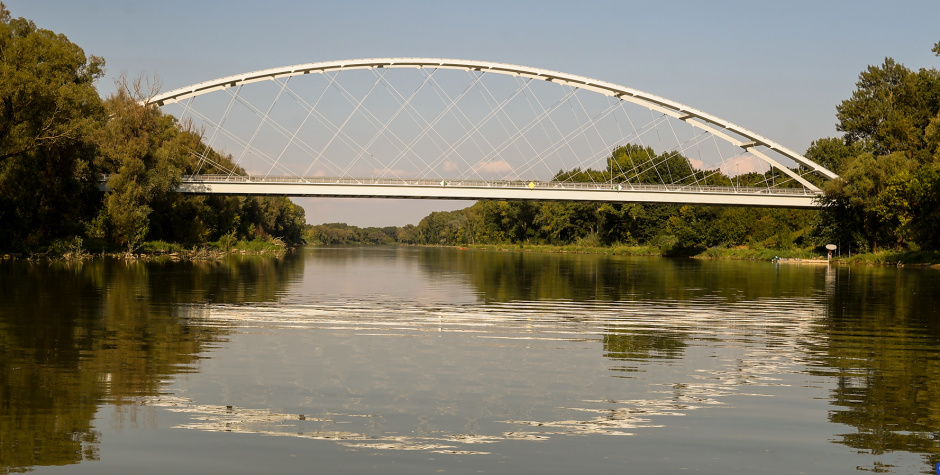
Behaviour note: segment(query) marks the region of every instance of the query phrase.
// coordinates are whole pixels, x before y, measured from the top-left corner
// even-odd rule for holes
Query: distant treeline
[[[14,18],[0,2],[0,202],[0,250],[39,251],[62,241],[95,247],[134,250],[147,240],[198,244],[206,241],[279,238],[287,243],[300,243],[305,222],[303,209],[284,198],[180,195],[174,191],[184,174],[217,172],[232,168],[232,159],[204,146],[200,133],[191,125],[161,113],[156,107],[138,104],[157,93],[156,81],[118,79],[116,93],[101,99],[93,83],[104,75],[104,59],[87,55],[64,36],[37,27],[31,20]],[[100,190],[103,175],[110,192]]]
[[[421,221],[410,234],[418,244],[483,244],[512,243],[599,246],[619,244],[657,246],[665,253],[693,253],[708,247],[749,245],[773,248],[805,247],[810,244],[808,232],[818,212],[795,210],[580,202],[498,202],[479,202],[464,210],[432,213]]]
[[[481,201],[463,210],[431,213],[414,226],[375,228],[362,228],[342,223],[330,223],[307,227],[304,236],[309,244],[396,244],[453,245],[476,244],[575,244],[592,247],[619,244],[657,246],[664,254],[693,253],[708,247],[723,245],[733,246],[745,244],[756,247],[777,248],[805,247],[811,242],[808,233],[818,215],[817,211],[795,210],[655,205],[637,204]]]
[[[412,244],[417,242],[408,237],[407,233],[415,228],[412,224],[401,228],[393,226],[380,228],[376,227],[370,227],[362,228],[344,223],[327,223],[319,225],[307,225],[303,235],[306,242],[310,244],[332,245],[347,244],[360,244],[379,245],[401,243],[408,243]]]

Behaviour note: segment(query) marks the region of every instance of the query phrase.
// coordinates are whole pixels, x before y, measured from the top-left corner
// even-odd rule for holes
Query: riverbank
[[[595,254],[633,256],[682,257],[706,259],[763,260],[770,261],[776,257],[808,259],[819,256],[809,250],[792,250],[754,249],[744,246],[729,248],[687,249],[663,248],[651,245],[645,246],[616,245],[610,246],[588,246],[575,244],[567,245],[527,244],[476,244],[456,246],[461,249],[558,253]]]
[[[881,251],[876,253],[871,253],[859,254],[848,257],[839,258],[840,261],[850,264],[885,265],[908,266],[919,266],[940,267],[940,252],[932,251]]]
[[[815,261],[826,261],[826,255],[810,249],[782,249],[752,248],[748,246],[724,247],[715,247],[702,250],[687,250],[663,249],[657,246],[629,246],[625,245],[603,246],[524,244],[470,244],[461,246],[453,246],[462,249],[469,249],[499,251],[594,254],[631,256],[686,257],[696,259],[713,259],[771,261],[778,259],[785,259]],[[914,251],[882,251],[875,253],[854,254],[851,256],[833,256],[831,264],[934,266],[940,266],[940,252]]]
[[[282,256],[296,249],[298,247],[289,245],[279,238],[265,240],[257,239],[246,241],[223,240],[195,245],[187,245],[157,241],[149,241],[142,244],[139,248],[132,251],[114,249],[92,242],[87,248],[81,238],[65,241],[58,241],[38,252],[14,253],[10,252],[0,253],[1,259],[24,259],[30,261],[50,260],[75,261],[107,257],[134,261],[163,260],[178,261],[217,260],[232,255],[259,255]]]

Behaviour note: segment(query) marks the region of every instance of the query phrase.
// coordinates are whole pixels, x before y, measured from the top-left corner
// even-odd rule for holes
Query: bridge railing
[[[481,188],[544,188],[579,190],[688,192],[711,193],[721,193],[800,196],[817,196],[816,192],[803,188],[736,187],[712,186],[689,184],[675,184],[671,185],[619,182],[612,183],[608,182],[602,183],[515,180],[511,181],[497,180],[490,181],[468,180],[399,179],[377,178],[341,178],[307,177],[222,175],[196,175],[183,177],[183,183],[229,182],[234,183],[280,183],[344,185],[407,186]]]

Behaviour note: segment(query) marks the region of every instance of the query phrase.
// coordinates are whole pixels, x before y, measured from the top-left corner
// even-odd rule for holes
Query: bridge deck
[[[636,202],[653,203],[801,208],[815,208],[818,194],[804,189],[727,187],[688,185],[670,185],[615,183],[571,183],[536,181],[495,181],[346,178],[233,176],[215,175],[199,175],[185,178],[178,190],[183,193],[249,195],[273,195],[307,197],[409,198],[416,199],[456,199],[473,200],[486,199],[509,200]]]

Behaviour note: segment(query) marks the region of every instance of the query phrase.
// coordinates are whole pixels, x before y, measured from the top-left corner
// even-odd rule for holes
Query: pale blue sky
[[[835,105],[850,96],[859,71],[890,56],[912,68],[940,67],[940,60],[929,50],[940,38],[940,1],[664,1],[658,2],[594,1],[564,2],[547,0],[531,1],[236,1],[3,0],[13,16],[30,18],[39,26],[64,34],[90,54],[102,56],[107,60],[107,76],[98,86],[104,95],[113,90],[112,79],[119,75],[158,74],[167,90],[227,75],[292,64],[341,59],[406,56],[458,58],[505,62],[578,74],[635,88],[681,102],[755,131],[797,151],[803,151],[817,138],[835,135]],[[343,221],[361,226],[414,224],[431,210],[463,208],[466,202],[378,200],[302,199],[310,222]]]

